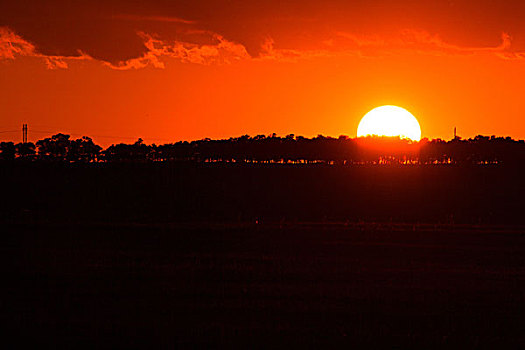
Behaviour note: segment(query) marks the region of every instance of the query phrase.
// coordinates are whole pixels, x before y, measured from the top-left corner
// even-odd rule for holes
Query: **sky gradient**
[[[420,121],[423,137],[451,139],[455,125],[460,136],[470,137],[480,134],[525,138],[525,21],[525,4],[521,1],[372,1],[268,1],[261,3],[242,1],[106,1],[102,2],[7,0],[0,3],[0,131],[19,130],[23,122],[29,124],[29,140],[36,140],[60,131],[76,136],[90,135],[101,145],[132,141],[141,136],[147,143],[275,133],[314,136],[318,134],[355,136],[359,119],[372,108],[387,104],[398,105],[411,111]],[[21,132],[0,133],[0,140],[20,141]]]

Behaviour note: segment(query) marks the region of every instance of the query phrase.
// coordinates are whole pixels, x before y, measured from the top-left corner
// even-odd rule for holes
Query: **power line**
[[[118,139],[116,138],[125,139],[137,139],[141,137],[131,136],[118,136],[116,135],[112,136],[108,135],[104,135],[90,134],[89,138],[90,137],[110,138],[113,138]],[[32,130],[33,133],[50,134],[55,134],[58,132],[54,131],[46,131],[36,130]],[[88,136],[82,133],[74,133],[66,132],[69,134],[73,135],[77,135]]]
[[[147,139],[153,139],[158,141],[156,142],[174,142],[175,140],[171,138],[160,138],[153,136],[134,136],[112,135],[89,134],[74,132],[43,130],[35,130],[31,129],[31,133],[38,134],[47,134],[54,135],[58,133],[62,133],[77,136],[87,136],[93,138],[103,138],[112,139],[119,140],[117,139],[126,140],[136,140],[140,138]],[[20,130],[0,130],[0,133],[16,133],[20,132]],[[23,124],[23,129],[27,128],[27,124]],[[58,130],[63,129],[61,128],[57,128]]]
[[[163,138],[159,138],[152,136],[127,136],[111,135],[107,135],[91,134],[87,135],[83,133],[75,133],[65,132],[68,134],[73,135],[86,136],[96,138],[122,139],[136,140],[140,138],[156,139],[160,141],[173,141],[173,139]],[[55,134],[59,132],[55,131],[32,130],[31,130],[32,133],[47,134]]]
[[[31,130],[32,133],[37,133],[48,134],[52,134],[57,132],[55,131],[45,131]]]

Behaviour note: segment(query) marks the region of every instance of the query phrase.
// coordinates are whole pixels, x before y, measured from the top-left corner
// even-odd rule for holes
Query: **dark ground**
[[[44,344],[70,348],[83,347],[132,347],[146,344],[160,346],[234,346],[261,347],[292,345],[315,348],[324,345],[348,345],[429,348],[448,346],[489,348],[525,345],[525,234],[498,228],[449,227],[390,225],[325,225],[269,226],[252,225],[248,226],[169,227],[135,226],[9,226],[3,235],[2,256],[8,258],[3,313],[10,339],[18,343]]]
[[[4,282],[2,303],[3,341],[9,347],[27,345],[53,345],[60,348],[161,346],[166,347],[304,347],[339,346],[419,348],[464,347],[472,348],[519,347],[525,346],[525,237],[523,169],[494,167],[384,167],[368,168],[306,167],[265,167],[261,168],[148,165],[90,166],[31,164],[0,168],[3,189],[1,249]]]
[[[491,224],[524,224],[525,166],[461,166],[445,165],[407,166],[237,165],[168,163],[124,164],[88,164],[16,163],[12,165],[0,163],[0,222],[116,222],[168,223],[177,222],[264,222],[359,221]]]

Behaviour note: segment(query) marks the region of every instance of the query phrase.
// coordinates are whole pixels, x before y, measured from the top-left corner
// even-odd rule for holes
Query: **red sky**
[[[454,125],[462,137],[471,137],[480,134],[525,138],[525,21],[525,3],[521,1],[364,1],[268,1],[256,4],[249,1],[194,1],[185,3],[168,1],[106,1],[102,2],[7,0],[0,3],[0,131],[18,130],[13,133],[0,133],[0,139],[19,141],[22,122],[29,124],[29,140],[36,140],[60,131],[76,136],[89,135],[103,146],[118,142],[130,142],[139,137],[149,143],[274,133],[313,136],[318,134],[355,136],[359,120],[369,110],[382,104],[394,104],[409,109],[420,121],[423,137],[451,139]]]

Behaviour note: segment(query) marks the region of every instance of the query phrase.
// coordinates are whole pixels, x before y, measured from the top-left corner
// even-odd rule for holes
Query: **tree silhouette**
[[[148,162],[153,161],[184,162],[263,163],[348,165],[371,164],[512,164],[525,162],[525,144],[523,140],[516,141],[508,137],[485,136],[481,135],[465,140],[458,137],[449,141],[438,139],[415,142],[395,137],[380,137],[350,138],[344,135],[334,138],[321,135],[311,138],[290,134],[280,138],[277,134],[251,136],[247,135],[228,139],[214,140],[207,138],[191,142],[185,141],[161,145],[146,145],[141,138],[132,144],[122,143],[110,146],[104,150],[93,142],[91,138],[85,136],[76,140],[71,140],[69,135],[60,133],[39,141],[35,144],[29,143],[15,145],[11,142],[1,142],[0,147],[0,159],[5,160],[21,159],[42,160],[53,160],[75,162]],[[35,145],[38,151],[36,156]]]
[[[16,144],[15,148],[17,156],[22,159],[28,160],[32,160],[35,158],[36,152],[36,147],[34,143],[30,142],[26,143],[20,143]]]
[[[67,155],[70,147],[70,135],[60,133],[55,135],[50,138],[46,138],[42,140],[37,141],[36,145],[38,149],[38,154],[41,159],[60,160],[65,160]]]
[[[0,145],[0,159],[5,161],[14,160],[16,154],[16,150],[15,146],[13,142],[1,142]]]
[[[81,138],[70,142],[67,157],[68,161],[92,162],[97,160],[102,149],[101,147],[95,144],[91,138],[84,136]]]
[[[121,143],[122,144],[113,145],[109,147],[103,153],[103,157],[106,161],[129,162],[144,162],[155,158],[153,152],[152,154],[153,147],[144,144],[142,139],[140,137],[135,143],[130,145]]]

